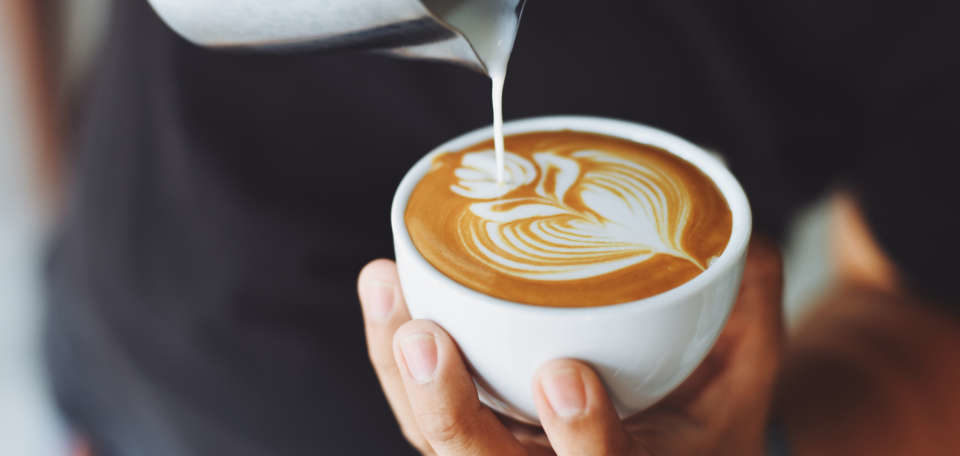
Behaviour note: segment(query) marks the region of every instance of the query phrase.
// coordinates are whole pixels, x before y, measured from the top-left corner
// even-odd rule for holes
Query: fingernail
[[[541,377],[541,386],[549,404],[556,414],[562,418],[569,418],[582,414],[585,407],[585,388],[580,374],[577,370],[570,368],[559,368],[545,373]]]
[[[404,338],[399,345],[408,371],[411,377],[420,384],[425,384],[431,382],[434,376],[437,365],[437,349],[434,337],[431,333],[415,333]]]
[[[368,290],[367,303],[368,316],[377,321],[383,321],[387,320],[393,311],[395,299],[395,285],[391,282],[372,279]]]

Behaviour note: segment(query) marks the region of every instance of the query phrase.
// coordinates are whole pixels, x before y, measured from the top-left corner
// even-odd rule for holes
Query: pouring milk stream
[[[485,65],[488,76],[491,78],[494,137],[498,183],[503,184],[505,179],[504,172],[505,153],[502,127],[503,121],[502,96],[507,66],[515,41],[523,5],[521,0],[435,0],[427,3],[434,12],[446,22],[461,31]]]

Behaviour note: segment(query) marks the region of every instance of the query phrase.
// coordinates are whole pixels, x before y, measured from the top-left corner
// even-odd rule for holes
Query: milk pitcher
[[[399,56],[452,62],[486,74],[508,57],[525,0],[150,0],[150,4],[170,27],[188,40],[203,46],[227,48],[246,47],[250,48],[331,50],[362,49],[382,51]]]

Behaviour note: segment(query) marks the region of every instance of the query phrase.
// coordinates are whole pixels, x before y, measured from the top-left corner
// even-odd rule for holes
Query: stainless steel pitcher
[[[446,20],[446,12],[472,2],[499,2],[512,7],[518,19],[526,0],[148,0],[155,10],[171,28],[192,42],[211,47],[301,48],[338,50],[343,49],[363,49],[382,50],[399,56],[452,62],[488,74],[487,64],[466,35]]]

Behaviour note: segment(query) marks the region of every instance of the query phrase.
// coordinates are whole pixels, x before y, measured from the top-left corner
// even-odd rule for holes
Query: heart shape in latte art
[[[511,276],[546,281],[565,281],[599,276],[638,264],[660,254],[688,261],[701,270],[708,266],[684,250],[682,240],[691,210],[691,195],[681,179],[639,159],[632,160],[601,150],[584,149],[563,153],[547,150],[534,153],[530,159],[508,152],[506,156],[506,178],[503,184],[496,182],[496,166],[493,151],[481,150],[463,154],[450,190],[463,197],[475,200],[457,218],[457,231],[465,249],[477,260],[489,267]]]

